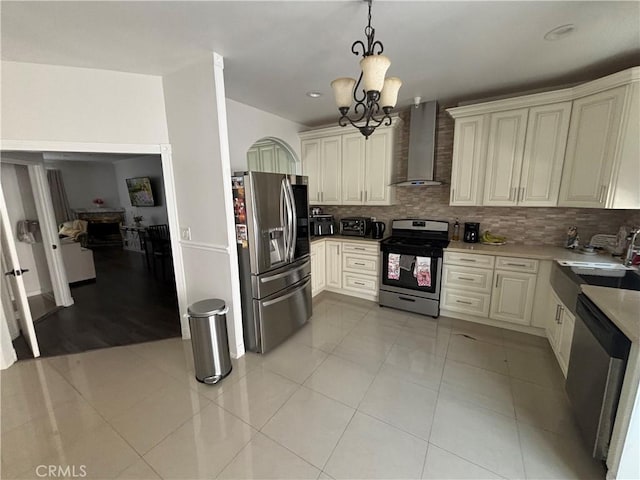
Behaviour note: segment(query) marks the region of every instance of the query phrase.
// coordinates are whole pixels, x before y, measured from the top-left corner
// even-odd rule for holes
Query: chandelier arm
[[[382,42],[378,41],[376,41],[372,43],[370,50],[372,55],[373,55],[377,54],[378,55],[383,53],[384,49]],[[375,49],[378,48],[380,49],[376,52]]]
[[[366,56],[367,51],[365,46],[363,42],[360,40],[356,40],[352,45],[351,50],[354,55],[359,56]],[[363,49],[362,50],[361,54],[358,50],[358,47],[359,48]]]
[[[354,85],[353,94],[353,98],[356,103],[361,103],[365,101],[366,99],[366,93],[363,88],[362,91],[360,85],[362,81],[363,75],[362,71],[361,73],[360,71],[360,75],[355,86]],[[360,89],[362,92],[362,96],[360,98],[357,94]]]

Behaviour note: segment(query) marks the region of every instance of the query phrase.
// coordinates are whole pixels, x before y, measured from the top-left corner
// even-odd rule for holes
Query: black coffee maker
[[[464,235],[463,240],[467,243],[475,243],[479,242],[479,233],[480,227],[479,229],[480,224],[475,222],[465,222],[464,227]]]

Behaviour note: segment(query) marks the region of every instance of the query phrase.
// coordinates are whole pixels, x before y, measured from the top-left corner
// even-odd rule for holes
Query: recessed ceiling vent
[[[425,186],[442,185],[442,182],[434,181],[435,149],[436,121],[437,109],[437,101],[419,103],[419,98],[415,106],[411,108],[410,129],[409,143],[407,180],[394,184],[398,186]]]

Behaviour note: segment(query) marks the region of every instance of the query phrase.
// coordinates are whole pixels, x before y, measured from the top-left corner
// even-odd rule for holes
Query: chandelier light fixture
[[[339,125],[343,127],[350,124],[358,129],[367,139],[381,124],[391,125],[390,113],[396,104],[398,93],[403,81],[396,77],[385,78],[386,72],[390,65],[390,59],[382,54],[384,48],[381,42],[375,40],[375,30],[371,25],[371,10],[372,0],[368,0],[368,23],[364,30],[366,38],[366,44],[359,39],[352,44],[351,50],[353,54],[364,57],[360,60],[361,73],[357,81],[353,78],[343,77],[335,79],[331,84],[340,114]],[[354,114],[352,118],[348,115],[352,102],[355,102]]]

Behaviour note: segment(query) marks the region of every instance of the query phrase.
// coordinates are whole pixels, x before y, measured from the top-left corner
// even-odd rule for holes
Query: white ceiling
[[[350,52],[352,42],[364,38],[363,29],[366,23],[366,3],[360,0],[338,1],[265,1],[125,2],[59,2],[1,1],[1,51],[3,60],[67,65],[161,75],[174,71],[214,51],[224,55],[227,97],[309,126],[336,120],[337,114],[329,84],[334,77],[358,75],[358,59]],[[372,23],[392,62],[389,74],[403,79],[398,106],[410,105],[414,96],[440,100],[441,104],[591,79],[640,63],[640,2],[588,1],[474,2],[374,1]],[[576,32],[560,41],[543,41],[543,35],[554,27],[569,23],[576,24]],[[315,100],[304,96],[310,89],[323,92],[325,96]]]

